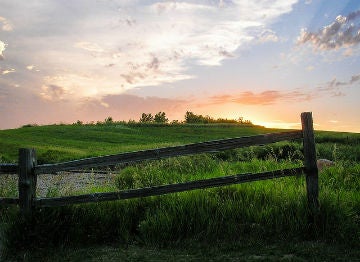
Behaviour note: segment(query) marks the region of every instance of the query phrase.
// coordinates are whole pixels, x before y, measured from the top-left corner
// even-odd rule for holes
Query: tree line
[[[85,122],[78,120],[71,125],[99,125],[122,124],[170,124],[174,125],[179,124],[233,124],[254,125],[250,120],[247,120],[242,117],[236,119],[218,118],[216,119],[207,115],[204,116],[196,114],[190,111],[185,112],[184,121],[174,120],[170,121],[167,117],[165,112],[160,111],[154,115],[150,113],[142,113],[138,121],[131,119],[127,121],[116,121],[110,116],[106,117],[103,121],[95,121]],[[22,125],[23,128],[40,126],[37,123]],[[54,125],[68,125],[62,122]]]
[[[235,124],[254,125],[250,120],[245,120],[242,116],[237,119],[218,118],[216,119],[207,115],[204,116],[200,114],[199,115],[189,111],[185,112],[184,121],[174,120],[170,122],[165,113],[161,111],[153,115],[150,113],[142,113],[138,121],[134,120],[124,121],[115,121],[111,116],[107,117],[104,121],[91,122],[86,124],[112,124],[116,123],[131,124]],[[79,120],[73,124],[78,125],[83,125],[84,123]]]

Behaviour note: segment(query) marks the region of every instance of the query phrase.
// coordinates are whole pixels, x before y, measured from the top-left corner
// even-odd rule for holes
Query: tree
[[[113,118],[110,116],[106,118],[104,122],[105,124],[109,124],[113,123]]]
[[[252,125],[252,122],[249,120],[244,120],[244,118],[240,116],[238,120],[233,119],[221,118],[215,119],[211,117],[208,115],[202,116],[204,115],[197,115],[190,111],[187,111],[185,115],[185,123],[205,124],[238,124],[236,123],[243,124]]]
[[[147,123],[152,122],[154,121],[154,117],[150,114],[152,113],[146,114],[147,113],[142,113],[141,117],[139,121],[139,122],[143,123]]]
[[[168,118],[167,120],[165,112],[159,112],[155,115],[154,120],[154,122],[157,123],[166,123],[168,122]]]
[[[187,111],[185,115],[185,122],[188,123],[202,123],[203,121],[203,116],[201,115],[197,115],[190,111]]]

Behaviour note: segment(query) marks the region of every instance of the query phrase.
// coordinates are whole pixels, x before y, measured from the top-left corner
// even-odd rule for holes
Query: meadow
[[[258,126],[254,126],[223,124],[200,125],[196,124],[143,124],[139,123],[129,124],[121,123],[102,124],[70,125],[26,126],[18,129],[4,130],[0,130],[0,161],[5,162],[17,162],[18,148],[36,148],[38,155],[39,164],[44,163],[54,163],[67,160],[125,152],[162,147],[223,138],[254,135],[272,131]]]
[[[198,190],[155,197],[53,208],[38,209],[31,221],[26,221],[17,216],[18,208],[13,206],[2,206],[0,217],[3,252],[3,257],[16,259],[25,258],[29,260],[39,258],[48,261],[61,261],[64,257],[79,261],[92,251],[98,260],[109,258],[137,261],[141,256],[144,260],[153,261],[164,259],[184,261],[184,253],[191,260],[233,261],[241,255],[251,260],[262,254],[260,260],[278,260],[289,254],[288,260],[300,261],[314,257],[305,250],[312,250],[319,261],[341,257],[345,260],[355,260],[359,257],[360,219],[360,134],[316,131],[315,136],[318,157],[335,161],[335,166],[325,168],[319,173],[320,196],[320,213],[310,220],[306,197],[304,177],[290,177],[211,189]],[[73,159],[197,142],[215,139],[253,135],[281,131],[255,126],[246,126],[226,124],[202,125],[171,125],[110,123],[99,125],[67,125],[33,126],[0,131],[0,162],[17,162],[18,147],[32,147],[37,149],[39,163],[51,163]],[[45,195],[52,196],[98,192],[103,192],[181,182],[248,172],[252,173],[301,166],[303,158],[301,141],[289,141],[275,144],[221,152],[144,162],[116,168],[116,173],[111,183],[101,184],[95,182],[83,188],[73,189],[50,187]],[[0,181],[0,195],[12,197],[17,195],[15,177]],[[144,257],[140,254],[150,254]]]

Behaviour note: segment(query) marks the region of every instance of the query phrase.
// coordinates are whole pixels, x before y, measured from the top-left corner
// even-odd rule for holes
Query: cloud
[[[0,16],[0,27],[2,31],[12,31],[13,29],[13,27],[11,23],[5,18]]]
[[[343,54],[345,57],[349,57],[354,55],[354,52],[352,48],[348,48],[344,50]]]
[[[184,12],[205,11],[210,11],[217,6],[203,4],[199,4],[183,2],[176,2],[166,1],[164,2],[159,2],[152,5],[152,8],[156,10],[159,15],[164,13],[167,12],[180,11]]]
[[[112,88],[117,88],[119,92],[125,90],[117,85],[117,82],[114,82],[101,75],[82,74],[66,73],[53,76],[46,76],[43,80],[43,84],[41,88],[40,97],[47,100],[78,100],[85,97],[86,98],[92,97],[98,99],[107,94],[107,93],[111,93]]]
[[[62,99],[76,100],[89,97],[96,98],[124,93],[128,90],[142,87],[153,86],[195,78],[192,69],[198,66],[219,66],[226,60],[237,56],[242,48],[248,48],[249,42],[258,40],[259,32],[261,41],[277,41],[276,33],[268,29],[277,18],[291,11],[297,0],[259,0],[255,5],[250,1],[86,1],[72,1],[69,6],[55,0],[40,4],[30,1],[5,0],[3,13],[24,12],[29,9],[35,12],[27,12],[26,18],[14,15],[11,21],[17,25],[17,34],[10,35],[9,42],[17,44],[6,50],[17,63],[17,70],[35,64],[42,72],[38,74],[23,74],[32,79],[23,79],[27,81],[36,82],[39,87],[33,88],[42,98],[54,96],[52,85],[64,88]],[[5,44],[0,41],[0,59],[3,59]],[[87,6],[87,12],[83,12],[83,6]]]
[[[350,81],[349,84],[352,84],[359,81],[360,79],[360,74],[352,76]]]
[[[183,99],[171,98],[164,98],[153,96],[143,97],[129,94],[125,94],[113,95],[109,95],[102,98],[102,100],[94,99],[90,98],[81,100],[81,102],[76,110],[78,114],[82,116],[81,120],[88,121],[101,120],[110,115],[116,120],[126,120],[131,119],[138,120],[143,112],[155,114],[160,111],[166,112],[167,117],[170,119],[179,119],[179,111],[181,118],[186,111],[186,107],[191,101]]]
[[[335,21],[319,30],[316,32],[310,32],[306,29],[302,29],[299,36],[297,40],[297,44],[300,45],[309,43],[313,46],[314,50],[335,50],[341,48],[354,46],[360,43],[360,10],[350,13],[346,16],[340,15],[336,17]]]
[[[159,59],[155,57],[154,56],[152,60],[147,66],[149,69],[158,70],[160,65]]]
[[[4,58],[3,52],[5,51],[6,47],[7,46],[4,42],[0,41],[0,60],[3,60]]]
[[[74,105],[65,101],[51,102],[40,99],[40,97],[33,95],[32,90],[22,88],[0,78],[0,119],[3,119],[0,123],[0,129],[18,127],[30,123],[47,124],[62,121],[66,122],[69,121],[68,119],[76,118],[78,114]]]
[[[62,100],[64,96],[67,92],[65,88],[55,85],[43,85],[41,89],[42,89],[43,92],[40,93],[40,96],[45,100],[54,101],[58,100]]]
[[[27,69],[31,71],[32,70],[33,70],[35,66],[33,65],[30,65],[26,66]]]
[[[261,43],[268,42],[278,42],[279,40],[278,36],[277,35],[273,30],[267,29],[263,31],[262,31],[258,37],[258,39]]]
[[[251,91],[247,91],[234,95],[221,95],[210,97],[210,104],[236,103],[246,105],[269,105],[284,101],[288,102],[293,101],[303,101],[312,99],[314,95],[310,93],[302,92],[294,90],[295,91],[285,92],[273,90],[268,90],[260,93],[254,93]]]
[[[189,101],[182,99],[166,98],[162,98],[154,96],[143,97],[129,94],[122,94],[120,95],[105,96],[102,100],[106,103],[113,109],[122,111],[127,110],[130,112],[134,110],[140,112],[155,112],[160,110],[165,111],[172,111],[180,107],[189,103]]]
[[[0,75],[4,75],[15,72],[16,70],[12,68],[8,69],[4,69],[0,68]]]
[[[144,97],[129,94],[111,95],[104,96],[102,100],[90,98],[81,98],[76,101],[72,101],[68,99],[55,99],[56,96],[60,97],[64,97],[68,91],[63,87],[55,85],[44,87],[45,93],[54,95],[48,99],[33,95],[31,89],[23,89],[19,86],[15,86],[5,79],[0,77],[0,120],[0,129],[17,127],[31,123],[43,124],[64,123],[73,123],[80,119],[85,122],[98,121],[103,121],[106,117],[111,116],[116,120],[124,120],[133,119],[138,120],[143,112],[155,114],[160,111],[164,111],[169,119],[178,119],[182,118],[187,109],[185,108],[191,101],[185,99],[171,98],[163,98],[154,96]]]
[[[360,80],[360,74],[356,75],[351,76],[350,80],[346,81],[340,81],[336,79],[338,78],[334,78],[330,81],[321,86],[318,87],[318,90],[323,91],[330,91],[337,92],[341,89],[339,88],[350,86]]]
[[[325,83],[319,86],[315,89],[321,96],[328,95],[332,96],[333,97],[342,97],[346,96],[346,93],[344,92],[345,88],[349,87],[356,83],[360,80],[360,74],[356,75],[351,76],[350,80],[346,81],[340,81],[336,79],[338,78],[333,78],[332,80]]]
[[[352,77],[347,81],[340,81],[336,78],[333,79],[310,90],[303,90],[296,89],[288,91],[268,90],[259,93],[255,93],[251,91],[246,91],[231,95],[227,94],[221,94],[213,96],[208,98],[208,101],[203,104],[208,105],[232,103],[246,105],[271,105],[284,102],[296,102],[309,101],[317,98],[326,96],[337,97],[342,97],[347,95],[344,91],[344,88],[349,87],[354,84],[360,82],[360,74],[350,76]]]
[[[88,51],[94,53],[103,53],[104,51],[104,49],[98,45],[99,44],[83,41],[81,42],[79,42],[75,43],[75,47]]]
[[[312,71],[316,68],[314,66],[310,65],[306,67],[306,70],[308,71]]]

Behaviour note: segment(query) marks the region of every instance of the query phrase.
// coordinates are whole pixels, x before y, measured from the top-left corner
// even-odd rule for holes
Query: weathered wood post
[[[23,215],[31,215],[33,206],[33,200],[36,195],[36,186],[37,178],[34,169],[35,165],[37,164],[36,153],[34,149],[21,148],[19,151],[18,174],[19,174],[18,186],[19,192],[19,202],[20,210]]]
[[[302,128],[303,136],[304,162],[306,177],[306,181],[307,197],[309,206],[312,211],[318,210],[319,205],[318,196],[319,192],[318,185],[318,170],[316,160],[316,153],[314,133],[313,126],[313,120],[311,112],[302,112],[301,115]]]

